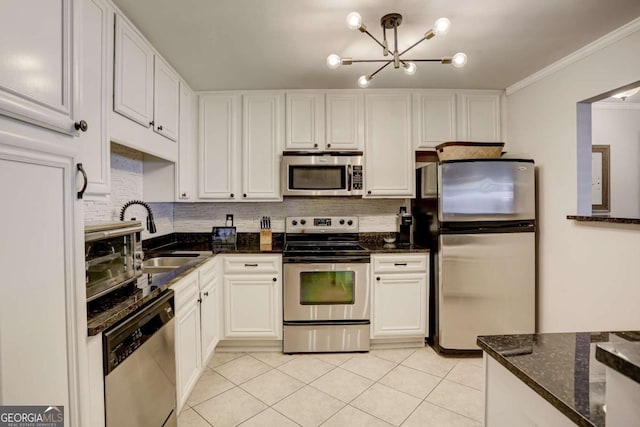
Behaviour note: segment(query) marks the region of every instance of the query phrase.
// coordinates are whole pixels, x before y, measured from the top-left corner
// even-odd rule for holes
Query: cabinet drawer
[[[199,288],[198,271],[194,271],[170,287],[174,290],[175,307],[175,311],[178,316],[183,308],[188,302],[198,299]]]
[[[275,274],[279,272],[281,268],[282,259],[281,256],[275,255],[246,256],[240,255],[241,256],[226,255],[223,262],[225,274],[233,273],[250,274],[254,273],[259,274],[268,273]]]
[[[382,254],[378,255],[374,254],[371,258],[372,262],[372,266],[374,274],[387,273],[414,272],[426,272],[428,269],[428,254],[424,253],[419,254]]]

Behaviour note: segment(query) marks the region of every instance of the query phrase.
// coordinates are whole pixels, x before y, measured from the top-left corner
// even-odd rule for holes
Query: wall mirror
[[[640,218],[640,80],[577,103],[578,148],[578,215],[589,216],[605,215],[614,218]]]

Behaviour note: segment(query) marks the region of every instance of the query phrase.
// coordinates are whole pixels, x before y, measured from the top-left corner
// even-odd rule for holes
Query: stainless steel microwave
[[[362,196],[364,191],[363,182],[363,157],[362,152],[312,152],[284,151],[281,166],[281,183],[283,196]]]

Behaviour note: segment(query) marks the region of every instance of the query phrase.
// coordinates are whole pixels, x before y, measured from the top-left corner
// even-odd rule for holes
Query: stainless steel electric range
[[[368,351],[370,347],[370,296],[369,273],[370,252],[358,243],[358,217],[288,217],[285,226],[285,242],[283,258],[284,277],[283,282],[284,323],[283,352],[288,353]]]

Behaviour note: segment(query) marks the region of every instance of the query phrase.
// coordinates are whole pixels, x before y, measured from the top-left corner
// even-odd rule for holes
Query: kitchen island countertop
[[[477,343],[484,351],[576,424],[582,426],[595,426],[600,427],[605,425],[605,414],[603,408],[605,401],[605,366],[596,361],[596,346],[616,346],[639,345],[640,332],[585,332],[583,333],[552,333],[482,336],[478,337]]]

